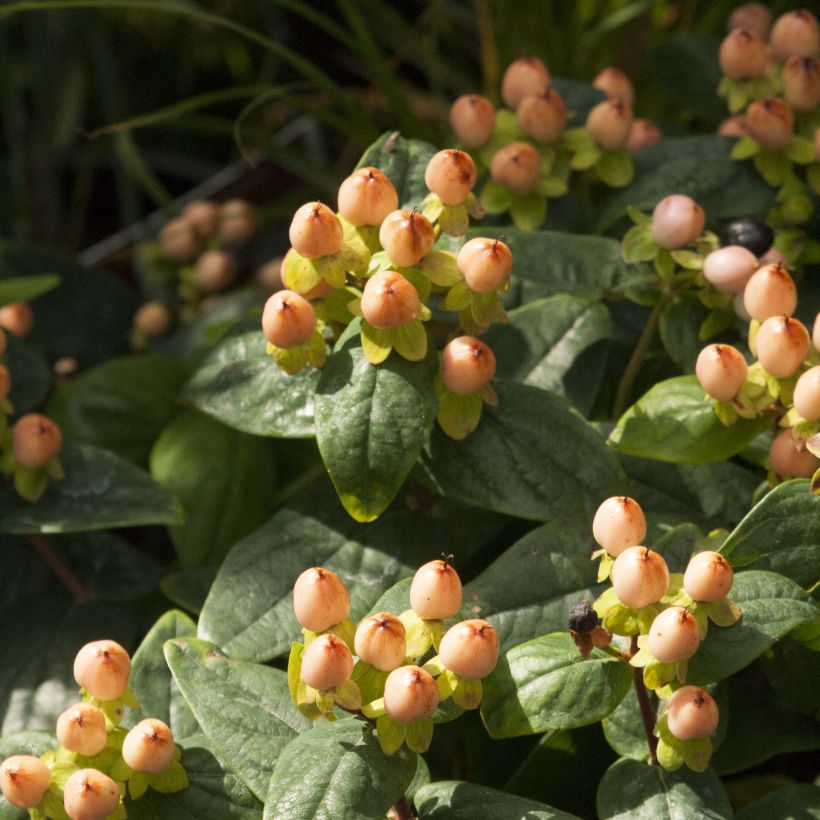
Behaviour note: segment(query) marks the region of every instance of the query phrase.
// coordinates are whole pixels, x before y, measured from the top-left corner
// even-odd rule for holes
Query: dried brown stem
[[[40,534],[32,533],[25,536],[26,540],[46,563],[51,571],[64,585],[72,595],[76,604],[83,604],[91,601],[92,595],[88,587],[65,562],[48,540]]]
[[[658,740],[654,734],[655,719],[647,690],[643,680],[643,674],[642,669],[635,667],[633,671],[633,679],[639,704],[644,729],[650,753],[650,761],[651,765],[657,765],[657,750]],[[633,635],[630,651],[631,656],[638,652],[637,637]]]

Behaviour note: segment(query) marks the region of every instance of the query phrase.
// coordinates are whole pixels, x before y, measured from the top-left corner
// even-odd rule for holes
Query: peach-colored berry
[[[640,504],[632,498],[624,496],[613,496],[601,503],[596,511],[592,525],[593,536],[596,542],[612,556],[617,556],[628,547],[637,546],[643,543],[647,530],[646,518]]]
[[[820,313],[818,313],[816,317],[813,325],[812,338],[812,343],[816,351],[820,351]]]
[[[732,346],[725,344],[713,344],[704,348],[700,353],[697,359],[695,369],[696,375],[702,387],[707,394],[718,401],[728,401],[734,398],[746,379],[747,371],[747,365],[742,353]]]
[[[548,144],[552,143],[559,139],[565,131],[567,119],[566,103],[559,93],[553,89],[547,88],[543,92],[525,97],[519,105],[516,112],[518,127],[523,133],[541,143]]]
[[[7,801],[17,808],[36,808],[41,802],[50,783],[51,774],[47,765],[37,757],[26,755],[15,755],[4,760],[0,766],[0,789]]]
[[[637,153],[647,146],[658,143],[662,138],[660,130],[650,120],[643,118],[638,118],[633,121],[626,144],[626,149],[631,153]]]
[[[731,565],[720,553],[712,551],[705,551],[696,554],[690,559],[684,574],[683,586],[686,593],[695,601],[716,601],[725,597],[732,588],[734,574]]]
[[[354,639],[354,648],[360,659],[382,671],[391,671],[404,663],[406,649],[405,641],[406,631],[404,625],[396,616],[388,612],[381,612],[362,620],[357,627]]]
[[[751,317],[746,310],[743,298],[743,291],[733,294],[732,305],[735,313],[742,321],[747,322],[751,321]]]
[[[755,339],[756,356],[767,373],[779,379],[786,378],[794,374],[804,361],[809,351],[810,341],[808,331],[800,321],[792,317],[781,315],[767,318],[761,325]]]
[[[626,102],[630,107],[634,106],[635,98],[634,87],[626,73],[616,67],[608,66],[597,74],[592,83],[593,87],[604,92],[609,99],[620,99]]]
[[[215,249],[206,251],[198,258],[195,269],[194,279],[197,289],[203,293],[209,294],[223,291],[232,284],[236,276],[236,270],[233,259],[224,251]]]
[[[387,215],[380,226],[379,237],[380,242],[391,261],[400,267],[410,267],[416,264],[431,251],[435,240],[435,233],[431,223],[424,215],[417,211],[398,209]]]
[[[87,643],[78,652],[73,665],[73,671],[76,682],[98,700],[107,701],[119,698],[126,690],[131,669],[131,660],[129,654],[121,645],[110,639],[105,639]]]
[[[311,202],[300,207],[295,213],[289,229],[289,238],[294,249],[304,258],[313,259],[337,253],[341,248],[343,241],[343,228],[336,214],[321,202]]]
[[[502,80],[501,94],[503,101],[508,108],[515,110],[526,96],[544,91],[550,84],[550,73],[542,61],[535,57],[525,57],[516,60],[507,67]]]
[[[654,241],[662,247],[670,250],[680,248],[694,241],[703,232],[705,225],[705,214],[701,206],[688,196],[680,194],[673,194],[662,199],[654,208],[652,217],[651,234]]]
[[[682,607],[672,606],[660,613],[654,620],[648,633],[647,644],[649,650],[657,660],[663,663],[672,663],[692,657],[696,652],[700,644],[700,631],[696,618],[689,610]]]
[[[141,305],[134,317],[133,323],[136,330],[150,338],[157,338],[166,334],[171,326],[173,319],[170,309],[164,303],[157,301],[151,301]]]
[[[194,227],[187,219],[180,217],[168,222],[160,231],[159,240],[161,251],[164,257],[170,261],[179,264],[185,263],[195,258],[202,248],[202,242]]]
[[[458,574],[451,564],[444,560],[434,560],[421,566],[414,575],[410,590],[410,599],[411,607],[420,618],[431,620],[450,618],[457,613],[461,605],[462,597],[462,585]]]
[[[364,317],[374,328],[387,329],[408,324],[417,318],[421,307],[419,296],[415,288],[404,276],[394,271],[384,271],[374,275],[367,280],[361,299],[361,309]]]
[[[820,62],[815,58],[807,56],[793,56],[784,64],[781,74],[781,79],[783,90],[783,95],[786,101],[794,110],[804,112],[814,111],[820,104]]]
[[[799,478],[811,477],[820,466],[820,460],[807,449],[799,449],[790,428],[779,432],[772,442],[769,454],[769,462],[773,472],[783,477],[792,477]]]
[[[704,690],[696,686],[686,685],[675,691],[669,699],[666,706],[667,725],[672,735],[680,740],[686,741],[709,736],[716,730],[719,719],[719,713],[717,705],[712,697]]]
[[[167,770],[173,762],[176,750],[172,731],[168,725],[156,718],[149,718],[141,721],[129,731],[123,742],[122,749],[123,760],[132,770],[151,773],[159,773]]]
[[[339,214],[349,223],[356,226],[380,226],[387,215],[398,208],[398,194],[392,182],[381,170],[375,167],[367,166],[356,170],[342,182],[338,194]]]
[[[480,619],[472,619],[460,622],[449,629],[442,638],[439,649],[439,655],[446,668],[466,679],[477,680],[485,678],[495,667],[499,651],[499,642],[498,633],[487,621]]]
[[[321,632],[345,620],[349,616],[350,602],[348,590],[339,577],[333,571],[320,567],[313,567],[302,572],[295,582],[293,590],[293,607],[298,622],[305,628],[314,632]]]
[[[625,549],[617,556],[611,570],[611,577],[613,589],[619,601],[626,606],[636,610],[658,602],[668,592],[669,582],[669,571],[665,560],[661,555],[644,546],[633,546]]]
[[[445,385],[449,391],[458,395],[469,395],[479,390],[493,378],[496,368],[496,359],[491,349],[481,341],[471,336],[460,336],[448,343],[442,352],[442,374]]]
[[[751,79],[757,77],[765,71],[769,57],[767,45],[759,36],[752,31],[742,28],[736,28],[728,33],[722,42],[719,51],[719,62],[721,69],[725,75],[735,80]]]
[[[307,685],[318,690],[327,690],[338,686],[350,678],[354,665],[351,652],[346,643],[336,635],[328,633],[317,637],[307,646],[302,657],[301,676]]]
[[[314,308],[305,298],[291,290],[281,290],[271,296],[265,304],[262,317],[262,327],[264,335],[270,343],[280,348],[289,348],[306,342],[312,337],[317,325],[317,318]]]
[[[417,666],[410,665],[400,667],[390,672],[385,683],[384,694],[384,705],[387,716],[396,724],[403,725],[431,717],[435,711],[440,698],[436,682],[427,671]]]
[[[231,245],[245,245],[252,239],[258,229],[258,219],[254,207],[247,201],[240,199],[233,199],[226,202],[220,207],[218,237],[225,243]]]
[[[804,372],[799,378],[795,387],[793,397],[794,407],[801,416],[808,421],[820,420],[820,364]]]
[[[767,98],[750,103],[745,115],[745,122],[749,135],[757,141],[764,148],[771,151],[779,151],[790,145],[793,139],[793,114],[789,105],[779,98]]]
[[[56,728],[58,742],[66,749],[90,757],[100,752],[105,747],[107,740],[107,733],[105,716],[101,709],[88,703],[82,702],[69,707],[58,718]]]
[[[625,147],[629,136],[633,121],[633,113],[631,107],[626,101],[619,99],[609,99],[595,105],[587,115],[586,127],[590,134],[598,145],[605,150],[617,150]]]
[[[8,343],[6,330],[0,325],[0,356],[3,356],[6,352]]]
[[[458,205],[464,202],[475,184],[477,176],[475,164],[469,154],[457,149],[446,149],[435,154],[429,161],[425,171],[425,183],[431,192],[438,196],[445,205]]]
[[[797,289],[794,281],[784,266],[780,264],[774,263],[763,266],[754,272],[746,284],[744,290],[744,304],[747,311],[752,318],[762,321],[772,316],[781,314],[790,315],[794,313],[797,303]]]
[[[26,302],[14,302],[0,307],[0,327],[17,337],[23,339],[27,338],[31,332],[33,325],[33,312],[31,306]]]
[[[64,789],[64,809],[71,820],[104,820],[117,808],[121,797],[118,785],[109,777],[96,769],[88,768],[76,770],[67,778]]]
[[[772,12],[764,4],[757,2],[749,2],[735,8],[728,17],[726,27],[728,31],[738,28],[744,28],[752,31],[762,39],[767,41],[773,22]]]
[[[739,138],[748,135],[748,131],[745,124],[745,117],[741,114],[737,114],[724,119],[720,124],[717,133],[722,136]]]
[[[746,285],[758,268],[758,261],[754,254],[746,248],[739,245],[729,245],[711,252],[706,256],[703,266],[703,272],[706,279],[718,290],[723,292],[732,293],[743,291]]]
[[[770,45],[775,56],[779,61],[784,61],[793,56],[816,56],[820,51],[820,31],[817,18],[807,9],[798,9],[784,14],[775,21],[770,37]]]
[[[220,209],[218,204],[212,201],[200,200],[189,203],[184,209],[182,216],[193,228],[199,237],[205,239],[209,238],[215,234],[218,228],[220,219]]]
[[[449,117],[451,126],[458,140],[468,148],[478,148],[487,143],[494,132],[496,115],[493,105],[486,97],[476,94],[468,94],[457,98],[451,107]]]
[[[512,266],[512,252],[504,242],[498,239],[477,237],[466,242],[458,252],[456,260],[458,268],[470,289],[477,293],[488,293],[498,289],[507,283],[511,274]]]
[[[492,179],[499,184],[516,194],[522,195],[535,191],[538,186],[540,177],[540,156],[535,148],[528,143],[519,141],[510,143],[496,151],[491,159],[490,172]]]
[[[9,395],[11,387],[11,380],[9,372],[6,366],[0,364],[0,401],[5,400]]]
[[[51,420],[44,415],[32,413],[23,416],[15,423],[12,434],[13,440],[13,453],[15,461],[22,467],[28,469],[36,469],[42,467],[53,458],[59,454],[62,448],[62,435],[58,426]]]

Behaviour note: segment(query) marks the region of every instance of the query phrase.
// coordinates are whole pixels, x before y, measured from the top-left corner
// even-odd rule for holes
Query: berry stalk
[[[24,536],[26,540],[45,562],[53,573],[63,584],[72,595],[76,604],[82,604],[90,602],[92,598],[90,589],[74,572],[64,561],[48,540],[40,534],[32,533]]]
[[[633,679],[639,704],[644,729],[650,752],[650,765],[658,765],[657,752],[658,739],[654,734],[655,719],[646,687],[643,680],[643,670],[635,666],[633,670]],[[631,638],[630,657],[638,653],[637,636]]]

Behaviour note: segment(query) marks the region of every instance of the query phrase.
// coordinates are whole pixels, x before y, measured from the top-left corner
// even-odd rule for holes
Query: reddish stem
[[[406,797],[402,796],[393,806],[393,810],[396,820],[415,820],[415,816],[412,811]]]
[[[92,596],[88,587],[64,561],[48,540],[40,534],[33,533],[24,535],[26,540],[45,562],[53,573],[64,585],[72,595],[76,604],[84,604],[91,601]]]
[[[633,671],[633,679],[639,704],[644,729],[650,752],[650,761],[651,765],[657,765],[657,750],[658,740],[654,733],[655,719],[647,690],[643,680],[643,670],[636,667]],[[630,657],[635,655],[638,651],[637,636],[633,636],[631,640]]]

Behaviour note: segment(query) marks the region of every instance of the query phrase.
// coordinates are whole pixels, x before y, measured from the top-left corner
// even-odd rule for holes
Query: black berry
[[[570,607],[569,614],[569,629],[577,633],[589,633],[600,623],[597,614],[588,600],[584,600]]]
[[[720,237],[722,246],[733,245],[739,245],[746,248],[758,257],[762,256],[771,248],[774,237],[772,229],[762,220],[751,218],[744,218],[735,220],[724,225],[721,231]]]

